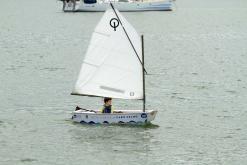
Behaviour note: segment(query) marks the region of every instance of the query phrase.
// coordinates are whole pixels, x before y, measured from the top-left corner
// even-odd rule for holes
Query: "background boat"
[[[109,8],[109,4],[110,2],[114,4],[114,7],[120,11],[132,12],[135,11],[171,11],[172,9],[172,1],[167,1],[163,0],[157,1],[141,1],[123,0],[115,1],[99,0],[101,1],[93,0],[60,0],[63,1],[63,11],[66,12],[102,12]]]

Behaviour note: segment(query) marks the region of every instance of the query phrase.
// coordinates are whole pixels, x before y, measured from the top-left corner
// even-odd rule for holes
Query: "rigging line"
[[[143,64],[139,56],[138,57],[138,53],[137,53],[135,48],[128,35],[119,17],[116,12],[114,7],[112,3],[110,1],[110,4],[115,14],[123,29],[132,47],[138,59],[142,66]],[[144,67],[144,71],[147,75],[147,72],[145,68]]]

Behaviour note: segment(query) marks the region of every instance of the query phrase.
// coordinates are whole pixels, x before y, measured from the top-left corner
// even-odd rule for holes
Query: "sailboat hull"
[[[142,112],[142,110],[117,110],[110,114],[106,113],[102,113],[98,111],[91,111],[77,110],[79,111],[74,111],[72,114],[72,119],[74,122],[92,124],[142,124],[151,122],[155,117],[157,113],[157,111],[153,110],[146,110],[146,112]]]

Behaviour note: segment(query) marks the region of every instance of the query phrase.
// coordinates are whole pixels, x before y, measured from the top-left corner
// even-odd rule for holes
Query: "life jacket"
[[[111,105],[109,106],[104,105],[102,109],[101,110],[102,113],[113,113],[113,109]]]

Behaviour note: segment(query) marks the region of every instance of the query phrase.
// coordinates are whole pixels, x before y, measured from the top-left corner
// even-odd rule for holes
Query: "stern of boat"
[[[156,116],[157,112],[157,110],[150,110],[150,112],[147,112],[148,116],[148,120],[146,121],[150,122],[154,120]]]
[[[80,0],[61,0],[63,3],[63,11],[66,12],[73,12],[77,11],[78,8],[80,4]]]

